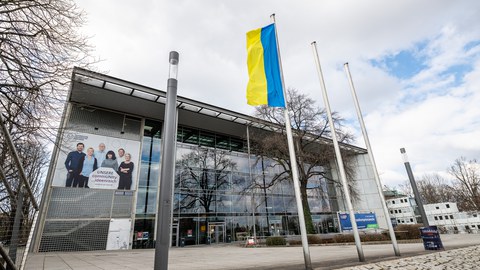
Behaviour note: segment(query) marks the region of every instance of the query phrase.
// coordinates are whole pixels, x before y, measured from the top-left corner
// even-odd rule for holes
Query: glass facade
[[[246,141],[242,139],[188,127],[179,126],[177,136],[176,173],[175,177],[172,234],[172,246],[178,245],[180,237],[184,239],[186,245],[210,244],[243,240],[250,235],[265,236],[299,234],[298,218],[292,182],[287,180],[279,180],[274,177],[283,171],[271,159],[251,156],[249,161]],[[141,170],[139,179],[134,232],[134,248],[148,248],[153,246],[158,182],[161,152],[161,123],[146,119],[145,123],[141,161]],[[315,227],[318,233],[337,232],[336,208],[328,194],[328,183],[324,178],[318,177],[311,180],[308,188],[309,202]]]

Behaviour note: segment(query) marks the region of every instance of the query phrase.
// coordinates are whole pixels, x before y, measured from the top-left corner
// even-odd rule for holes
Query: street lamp
[[[173,185],[175,174],[175,161],[176,147],[177,125],[177,80],[179,56],[178,52],[172,51],[169,56],[169,78],[167,82],[167,94],[166,99],[164,123],[162,135],[162,148],[161,171],[159,182],[159,188],[158,192],[159,196],[158,201],[156,236],[154,267],[155,270],[168,270],[168,253],[171,241],[171,235],[172,205]]]
[[[430,226],[429,225],[428,219],[424,209],[423,203],[416,184],[409,161],[408,162],[408,157],[406,153],[405,148],[401,148],[400,151],[401,152],[404,163],[410,182],[412,189],[414,194],[415,200],[419,209],[423,224],[426,227]]]

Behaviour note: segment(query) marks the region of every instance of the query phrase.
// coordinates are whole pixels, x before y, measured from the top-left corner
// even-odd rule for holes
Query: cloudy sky
[[[296,88],[323,104],[311,46],[311,41],[316,41],[332,109],[339,112],[348,122],[348,128],[358,135],[356,145],[364,147],[343,65],[347,61],[350,67],[382,182],[391,186],[403,183],[408,180],[399,149],[405,147],[417,179],[428,173],[438,172],[444,175],[447,168],[457,157],[480,158],[480,0],[453,1],[449,0],[358,1],[350,0],[299,1],[277,0],[254,1],[188,0],[163,1],[153,0],[134,1],[118,0],[76,0],[77,4],[87,12],[87,23],[81,32],[91,37],[91,42],[96,48],[95,55],[104,60],[97,65],[99,70],[112,76],[164,90],[168,73],[168,53],[174,49],[180,53],[179,78],[179,95],[250,115],[254,109],[246,104],[245,91],[247,80],[245,32],[270,24],[270,15],[275,12],[286,87]]]

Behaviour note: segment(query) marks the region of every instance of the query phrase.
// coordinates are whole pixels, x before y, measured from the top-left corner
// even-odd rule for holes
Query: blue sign
[[[423,240],[425,250],[442,250],[444,249],[437,226],[430,226],[428,227],[424,227],[420,228],[421,236]]]
[[[378,228],[378,224],[377,222],[375,213],[356,213],[355,215],[355,219],[357,224],[357,228],[360,229],[374,228]],[[347,230],[352,230],[352,226],[349,215],[348,213],[339,213],[338,215],[341,228],[342,231]]]

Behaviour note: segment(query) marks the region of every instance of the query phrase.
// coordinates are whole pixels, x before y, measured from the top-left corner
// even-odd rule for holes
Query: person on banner
[[[119,170],[118,169],[118,162],[115,155],[114,151],[110,150],[111,151],[108,151],[103,162],[101,163],[101,167],[110,168],[111,168],[115,171]]]
[[[124,158],[125,152],[126,151],[122,148],[119,148],[118,151],[118,155],[117,159],[120,164],[122,162],[125,161],[125,156]]]
[[[84,152],[83,154],[84,144],[80,142],[81,143],[77,143],[76,147],[76,151],[73,151],[68,154],[66,159],[64,163],[68,173],[67,172],[66,187],[71,187],[73,182],[76,180],[78,183],[79,179],[81,170],[80,161],[84,158],[85,154]]]
[[[134,167],[134,163],[132,162],[131,161],[131,156],[128,152],[125,155],[125,161],[121,163],[118,169],[118,172],[120,176],[118,189],[125,190],[129,190],[131,189],[132,181],[132,175]]]
[[[100,143],[98,147],[98,150],[94,152],[94,155],[97,160],[97,162],[100,166],[102,164],[106,157],[106,145],[104,143]]]
[[[77,186],[81,188],[85,187],[88,188],[88,182],[90,174],[98,168],[97,164],[97,160],[94,156],[94,150],[91,146],[87,149],[87,153],[84,157],[80,162],[81,171],[78,180],[73,182],[73,187],[77,187]]]

